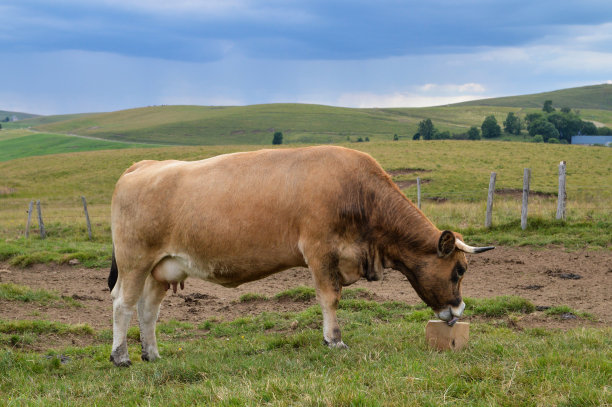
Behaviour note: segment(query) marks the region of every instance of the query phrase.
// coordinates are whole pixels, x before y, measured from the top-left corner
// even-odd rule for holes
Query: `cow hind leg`
[[[328,256],[319,265],[318,262],[311,262],[309,266],[313,275],[317,297],[321,307],[323,316],[323,331],[324,343],[331,348],[348,348],[341,338],[341,332],[337,318],[337,311],[342,289],[339,272],[337,265],[336,256]]]
[[[127,331],[137,303],[142,293],[145,280],[147,275],[144,273],[139,273],[135,271],[126,277],[119,274],[117,282],[111,293],[113,300],[113,342],[110,360],[117,366],[126,367],[131,365],[128,352],[127,341]]]
[[[143,292],[138,304],[138,317],[142,350],[141,358],[145,361],[153,361],[160,358],[157,346],[155,328],[159,313],[160,305],[166,293],[167,288],[167,284],[157,281],[151,274],[146,280]]]

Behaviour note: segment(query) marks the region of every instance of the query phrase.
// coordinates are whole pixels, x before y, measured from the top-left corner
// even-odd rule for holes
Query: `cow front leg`
[[[333,263],[324,262],[320,267],[311,267],[312,272],[314,279],[317,298],[321,307],[323,316],[323,331],[324,343],[331,348],[348,348],[341,338],[341,332],[337,318],[337,310],[340,299],[342,287],[340,283],[340,278],[338,270]]]
[[[166,283],[159,282],[150,275],[146,280],[144,289],[141,297],[138,303],[138,317],[140,332],[140,338],[142,350],[141,357],[143,361],[153,361],[160,358],[157,346],[155,328],[159,313],[160,305],[166,293]]]

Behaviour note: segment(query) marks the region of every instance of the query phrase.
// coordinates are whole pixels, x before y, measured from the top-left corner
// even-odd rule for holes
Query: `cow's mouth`
[[[446,321],[451,327],[460,318],[465,308],[465,304],[463,301],[456,307],[450,306],[447,308],[440,311],[434,312],[436,317],[441,320]]]

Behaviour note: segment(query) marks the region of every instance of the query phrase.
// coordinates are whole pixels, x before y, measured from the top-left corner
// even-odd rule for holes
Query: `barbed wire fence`
[[[46,202],[42,200],[16,200],[12,202],[3,202],[0,212],[3,228],[9,228],[28,238],[32,234],[38,234],[43,240],[48,234],[47,223],[56,229],[61,225],[77,226],[91,241],[96,236],[107,234],[110,226],[110,212],[108,203],[97,204],[91,212],[85,195],[61,202]],[[397,181],[401,188],[416,186],[416,191],[410,191],[409,197],[420,210],[423,203],[470,202],[486,203],[486,210],[482,217],[484,228],[491,228],[495,197],[499,195],[506,197],[510,196],[521,203],[521,226],[523,230],[527,228],[530,198],[546,198],[549,202],[554,199],[557,201],[555,218],[561,220],[566,219],[567,203],[567,192],[565,162],[560,162],[559,167],[559,181],[558,194],[530,191],[531,172],[529,168],[524,168],[523,189],[512,189],[508,188],[496,189],[497,173],[491,172],[488,190],[482,192],[481,197],[474,202],[474,197],[480,195],[474,191],[458,191],[444,192],[443,196],[427,192],[427,185],[430,180],[418,177],[405,181]],[[589,210],[605,213],[612,211],[612,203],[600,198],[610,195],[612,186],[574,186],[571,190],[571,199],[589,203]]]

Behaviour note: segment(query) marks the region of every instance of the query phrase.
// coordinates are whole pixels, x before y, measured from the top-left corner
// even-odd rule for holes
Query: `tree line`
[[[580,111],[564,107],[557,111],[550,99],[543,103],[542,111],[527,114],[523,119],[513,112],[509,112],[503,123],[503,133],[511,135],[521,135],[523,130],[527,130],[527,134],[536,142],[563,143],[571,143],[571,137],[577,135],[612,135],[612,129],[605,127],[597,128],[593,122],[581,120]],[[466,133],[452,134],[448,131],[440,131],[435,128],[431,119],[423,119],[418,126],[418,132],[413,136],[413,140],[465,139],[472,140],[478,140],[482,138],[493,139],[502,136],[502,129],[494,115],[490,115],[485,118],[480,127],[472,126]]]
[[[504,134],[511,135],[529,135],[534,142],[562,143],[570,143],[573,135],[612,135],[612,129],[605,127],[597,128],[593,122],[582,120],[580,116],[580,111],[567,107],[563,107],[558,110],[553,106],[552,100],[546,100],[540,112],[528,113],[522,118],[513,112],[509,112],[502,123],[503,131],[495,116],[491,115],[485,117],[480,127],[472,126],[465,132],[451,134],[449,130],[442,131],[436,128],[431,119],[427,118],[418,123],[418,132],[412,136],[412,140],[442,140],[446,139],[465,140],[496,139]],[[283,132],[275,132],[273,138],[273,144],[283,144]],[[368,137],[364,138],[358,137],[357,142],[370,141]],[[393,141],[399,141],[398,134],[393,134]],[[347,142],[351,138],[347,136]]]

